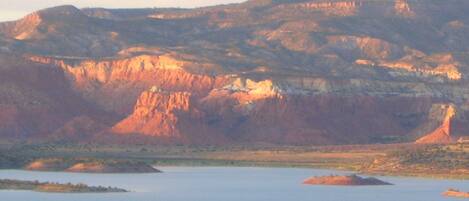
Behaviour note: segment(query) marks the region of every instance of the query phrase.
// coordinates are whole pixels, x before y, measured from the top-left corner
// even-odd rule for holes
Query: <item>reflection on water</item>
[[[20,191],[0,191],[0,201],[7,201],[242,201],[300,201],[304,200],[327,201],[440,201],[457,199],[441,197],[441,193],[450,187],[468,190],[469,186],[469,181],[435,180],[414,178],[380,177],[380,179],[396,184],[392,186],[360,186],[350,187],[328,186],[309,186],[300,184],[306,177],[314,176],[345,173],[332,170],[324,170],[281,168],[248,168],[226,167],[166,167],[161,169],[165,173],[147,174],[91,174],[69,173],[35,172],[11,170],[0,170],[0,178],[47,181],[66,183],[83,183],[95,186],[99,185],[117,187],[131,190],[131,193],[85,194],[61,194]]]

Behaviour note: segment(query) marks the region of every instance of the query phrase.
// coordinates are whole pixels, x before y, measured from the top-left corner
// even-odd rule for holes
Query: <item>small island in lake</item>
[[[69,172],[92,173],[157,173],[161,172],[161,171],[144,162],[132,161],[106,160],[101,160],[83,159],[79,160],[69,159],[69,160],[53,158],[49,159],[38,159],[26,165],[23,169],[34,171],[62,171]]]
[[[445,196],[452,197],[456,197],[469,198],[469,192],[462,192],[458,190],[454,189],[449,189],[442,194]]]
[[[77,163],[70,167],[64,171],[71,172],[94,173],[157,173],[162,172],[145,163],[141,162],[127,162],[114,161],[110,162],[87,162]]]
[[[83,184],[63,184],[47,182],[29,181],[14,180],[4,179],[0,179],[0,190],[27,190],[40,192],[59,193],[99,193],[122,192],[129,192],[123,189],[111,187],[94,186],[90,186]]]
[[[346,176],[330,175],[332,176],[327,176],[313,177],[306,179],[303,183],[303,184],[316,185],[340,185],[349,186],[368,185],[393,185],[393,184],[379,180],[379,179],[371,177],[365,178],[355,175]]]

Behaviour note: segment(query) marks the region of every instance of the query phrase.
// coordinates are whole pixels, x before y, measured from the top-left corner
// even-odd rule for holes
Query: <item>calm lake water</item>
[[[0,178],[5,179],[36,180],[42,181],[82,183],[93,185],[112,186],[131,190],[131,193],[79,194],[65,194],[43,193],[24,191],[0,191],[0,201],[7,201],[304,201],[411,201],[430,201],[461,200],[465,199],[446,198],[440,194],[450,187],[469,190],[469,181],[436,180],[430,179],[387,177],[378,177],[383,180],[396,184],[392,186],[367,186],[363,187],[313,186],[301,185],[302,181],[308,177],[333,174],[345,174],[347,173],[330,170],[298,169],[294,168],[248,168],[226,167],[166,167],[161,169],[165,173],[155,174],[96,174],[37,172],[10,170],[0,170]]]

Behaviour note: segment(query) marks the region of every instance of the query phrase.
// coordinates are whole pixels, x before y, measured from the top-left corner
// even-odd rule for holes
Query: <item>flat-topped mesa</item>
[[[441,104],[437,105],[434,105],[434,107],[432,107],[432,111],[429,112],[431,116],[440,114],[440,117],[437,116],[436,118],[441,118],[440,122],[442,123],[436,129],[431,132],[420,138],[415,142],[418,144],[422,144],[445,143],[449,143],[452,141],[451,132],[451,122],[454,117],[456,114],[456,109],[454,105],[450,104]]]
[[[348,186],[369,185],[392,185],[391,183],[385,182],[375,178],[371,177],[366,178],[360,177],[356,175],[352,175],[348,176],[329,176],[313,177],[309,178],[303,182],[303,184],[314,185],[329,185]]]

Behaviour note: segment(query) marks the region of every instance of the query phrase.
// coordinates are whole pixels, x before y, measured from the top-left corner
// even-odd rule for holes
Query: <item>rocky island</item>
[[[27,190],[40,192],[59,193],[97,193],[120,192],[129,192],[123,189],[112,187],[93,186],[89,186],[84,184],[63,184],[47,182],[29,181],[12,180],[6,179],[2,179],[4,180],[0,180],[0,190]]]
[[[371,185],[393,185],[393,184],[379,180],[379,179],[371,177],[365,178],[355,175],[346,176],[330,175],[332,176],[327,176],[313,177],[306,179],[303,183],[303,184],[314,185],[331,185],[350,186]]]
[[[104,160],[84,159],[68,159],[70,160],[62,159],[37,159],[25,166],[24,169],[34,171],[61,171],[70,172],[93,173],[157,173],[162,171],[156,169],[150,165],[143,162],[133,161]]]
[[[469,192],[462,192],[458,190],[454,189],[449,189],[443,193],[444,196],[453,197],[469,198]]]
[[[115,161],[113,162],[89,162],[77,163],[70,167],[64,171],[71,172],[96,173],[157,173],[162,172],[152,167],[152,166],[142,162],[121,162]]]

